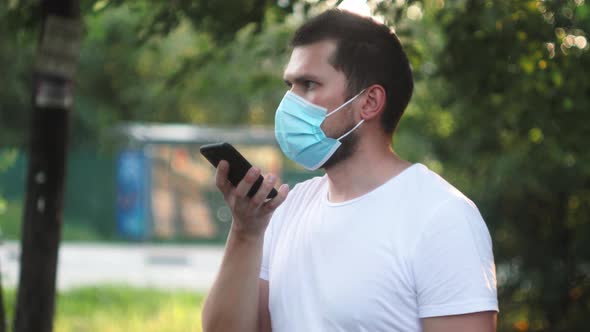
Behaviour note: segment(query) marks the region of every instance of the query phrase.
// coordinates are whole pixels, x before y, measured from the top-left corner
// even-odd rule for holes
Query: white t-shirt
[[[498,310],[495,271],[490,235],[482,218],[475,205],[446,181],[423,165],[415,164],[368,194],[339,204],[328,201],[328,183],[326,177],[317,177],[295,186],[284,203],[276,210],[266,232],[260,277],[269,281],[269,306],[273,331],[421,331],[420,318]]]

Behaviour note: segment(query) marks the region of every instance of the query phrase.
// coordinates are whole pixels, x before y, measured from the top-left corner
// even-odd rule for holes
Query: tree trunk
[[[20,276],[14,325],[14,332],[52,332],[55,301],[55,287],[58,252],[61,233],[63,197],[66,169],[67,145],[69,129],[69,114],[72,102],[73,69],[77,61],[77,57],[71,57],[72,53],[79,53],[79,45],[72,36],[77,34],[71,32],[71,22],[63,19],[77,19],[79,15],[79,0],[54,1],[46,0],[41,2],[44,23],[38,47],[36,69],[34,77],[33,111],[31,120],[26,195],[22,228]],[[59,22],[51,25],[47,22]]]

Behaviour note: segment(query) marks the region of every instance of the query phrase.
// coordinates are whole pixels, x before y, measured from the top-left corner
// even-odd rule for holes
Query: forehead
[[[306,45],[298,46],[294,48],[289,61],[284,72],[284,78],[288,80],[303,76],[324,76],[333,74],[337,72],[330,62],[330,59],[336,49],[336,43],[330,40],[326,40]]]

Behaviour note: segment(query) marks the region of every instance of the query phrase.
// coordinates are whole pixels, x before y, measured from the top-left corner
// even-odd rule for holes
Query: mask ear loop
[[[356,98],[366,91],[366,88],[362,90],[356,95],[350,99],[342,105],[330,113],[326,115],[326,118],[339,111],[347,105],[354,101]],[[363,118],[361,121],[350,130],[346,133],[337,139],[337,141],[339,141],[343,139],[351,133],[361,125],[365,120]]]
[[[337,140],[339,141],[343,139],[351,133],[361,125],[366,120],[362,119],[361,121],[350,130],[339,138]]]
[[[346,106],[351,103],[366,90],[366,88],[362,90],[356,95],[340,106],[328,114],[327,113],[326,118],[334,114],[342,109]]]

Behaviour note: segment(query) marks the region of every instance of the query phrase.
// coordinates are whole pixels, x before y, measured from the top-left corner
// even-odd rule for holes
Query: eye
[[[289,81],[285,80],[284,82],[288,88],[291,88],[293,84]]]
[[[316,82],[309,80],[305,80],[303,83],[304,86],[306,90],[311,90],[317,87],[317,82]]]

